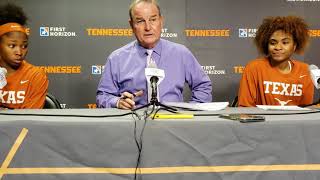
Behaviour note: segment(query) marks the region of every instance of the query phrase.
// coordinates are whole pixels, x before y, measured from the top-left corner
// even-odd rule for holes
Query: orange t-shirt
[[[292,69],[290,73],[286,74],[282,74],[276,67],[272,67],[268,59],[256,59],[256,60],[249,62],[245,68],[242,78],[240,82],[240,86],[238,96],[239,101],[237,106],[243,106],[247,107],[259,105],[305,105],[313,103],[314,87],[307,64],[299,61],[294,60],[290,61],[292,65]]]
[[[12,109],[16,109],[31,108],[35,109],[39,108],[43,108],[48,87],[48,80],[46,74],[42,71],[34,66],[30,64],[25,61],[23,61],[21,65],[17,71],[7,77],[7,85],[0,90],[0,107],[4,107]]]

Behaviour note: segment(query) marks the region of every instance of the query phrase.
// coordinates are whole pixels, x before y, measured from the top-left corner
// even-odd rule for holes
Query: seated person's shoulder
[[[110,59],[117,59],[117,57],[122,57],[124,54],[125,56],[129,54],[132,50],[135,44],[135,42],[131,42],[131,43],[125,45],[113,51],[108,57]]]
[[[304,70],[310,71],[309,70],[309,65],[307,63],[297,60],[292,60],[292,61],[294,64],[295,65]]]
[[[261,58],[257,59],[255,59],[248,62],[246,66],[247,69],[256,69],[263,68],[267,67],[269,63],[267,59]]]
[[[41,68],[37,66],[31,64],[25,61],[24,64],[26,73],[30,75],[31,76],[44,77],[46,80],[47,76],[45,72],[44,69]]]
[[[185,45],[170,41],[166,40],[162,40],[162,44],[163,42],[166,46],[167,47],[171,49],[172,50],[180,52],[190,52],[189,50]]]

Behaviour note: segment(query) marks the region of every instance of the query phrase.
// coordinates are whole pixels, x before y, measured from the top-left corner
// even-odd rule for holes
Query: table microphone
[[[157,90],[157,85],[159,78],[156,76],[152,76],[150,79],[152,93],[151,91],[151,99],[153,99],[157,98],[158,93]]]
[[[315,89],[320,89],[320,70],[317,66],[312,64],[313,65],[309,65],[309,69],[311,76],[312,81],[314,85],[317,88]]]
[[[1,68],[0,66],[0,89],[1,89],[6,86],[7,82],[6,77],[7,70],[5,68]]]
[[[148,102],[150,102],[152,98],[153,100],[157,99],[160,102],[159,95],[158,87],[162,80],[164,79],[165,75],[164,70],[158,68],[150,67],[152,68],[149,67],[145,68],[145,75],[147,80],[148,88]]]

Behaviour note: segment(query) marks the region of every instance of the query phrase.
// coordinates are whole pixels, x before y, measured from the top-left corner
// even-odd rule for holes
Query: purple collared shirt
[[[156,63],[158,68],[165,70],[165,77],[159,86],[160,100],[162,102],[183,102],[183,93],[184,83],[187,83],[191,89],[192,95],[190,102],[212,102],[212,87],[210,79],[205,73],[196,59],[190,51],[185,46],[162,39],[161,39],[153,49],[152,58]],[[122,93],[127,91],[133,93],[143,89],[144,92],[143,96],[134,98],[137,107],[148,103],[147,98],[147,81],[145,75],[145,69],[147,65],[147,56],[146,49],[139,45],[137,41],[134,41],[113,52],[107,59],[102,77],[98,86],[96,99],[97,107],[101,108],[116,107],[116,104]]]

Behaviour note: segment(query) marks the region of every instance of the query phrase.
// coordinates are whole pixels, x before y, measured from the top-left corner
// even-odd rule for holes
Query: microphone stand
[[[133,111],[139,110],[150,106],[160,106],[160,110],[162,107],[162,109],[172,113],[177,113],[177,109],[173,108],[163,104],[162,103],[158,101],[157,97],[152,97],[149,103],[147,104],[132,110]]]
[[[160,108],[158,110],[162,109],[172,113],[177,113],[177,109],[173,108],[163,104],[162,103],[158,101],[157,96],[157,86],[155,85],[152,89],[151,99],[149,103],[147,104],[132,110],[133,111],[139,110],[150,106],[160,106]],[[157,110],[156,112],[158,112]]]

